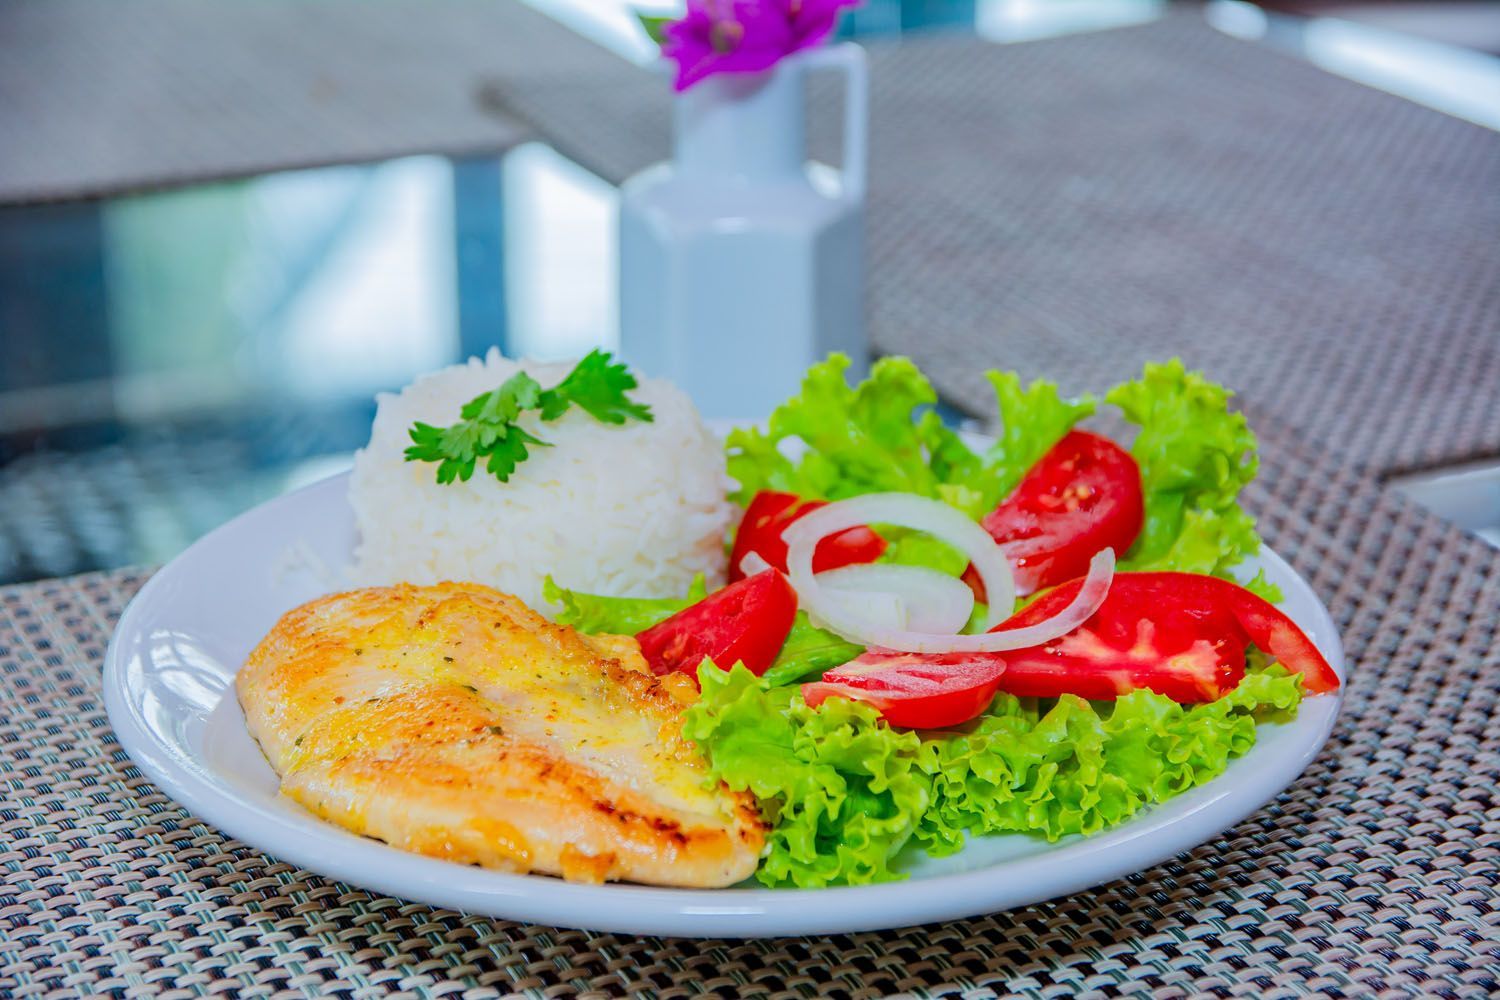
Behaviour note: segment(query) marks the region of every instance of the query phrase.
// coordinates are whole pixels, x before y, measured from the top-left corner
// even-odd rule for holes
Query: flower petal
[[[711,75],[719,73],[744,73],[765,71],[789,54],[820,43],[832,33],[841,10],[858,4],[861,0],[688,0],[686,15],[663,28],[662,54],[678,64],[674,88],[680,92]]]

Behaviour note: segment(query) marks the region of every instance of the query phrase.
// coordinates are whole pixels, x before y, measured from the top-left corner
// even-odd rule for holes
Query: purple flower
[[[766,70],[791,53],[819,44],[833,32],[840,10],[857,5],[862,0],[688,0],[686,16],[663,27],[662,54],[678,63],[674,88],[680,92],[712,74],[727,72],[751,73]]]

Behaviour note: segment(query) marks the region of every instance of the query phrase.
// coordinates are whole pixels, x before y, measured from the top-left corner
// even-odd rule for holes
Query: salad
[[[1241,585],[1233,573],[1261,544],[1238,495],[1256,472],[1256,441],[1242,415],[1228,408],[1230,393],[1174,359],[1096,397],[1064,398],[1052,383],[991,371],[1001,432],[988,447],[975,448],[934,413],[935,391],[914,364],[903,358],[882,359],[858,386],[846,381],[847,359],[836,355],[808,371],[799,394],[774,411],[766,427],[735,430],[727,439],[727,465],[742,514],[730,545],[730,582],[710,594],[700,583],[679,599],[600,596],[547,585],[559,621],[586,633],[633,634],[653,671],[696,679],[701,693],[686,713],[682,731],[706,757],[713,779],[754,795],[771,830],[756,877],[767,886],[826,886],[898,879],[913,853],[954,854],[969,837],[1005,833],[1055,838],[1099,831],[1215,777],[1255,743],[1257,723],[1291,719],[1303,697],[1334,691],[1340,682],[1311,641],[1275,604],[1281,597],[1260,573]],[[1104,405],[1135,428],[1128,445],[1078,427]]]

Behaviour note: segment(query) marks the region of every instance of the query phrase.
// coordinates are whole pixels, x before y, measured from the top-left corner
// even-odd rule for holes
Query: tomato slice
[[[1305,688],[1314,695],[1336,689],[1339,681],[1325,659],[1295,623],[1269,603],[1229,581],[1205,575],[1165,572],[1116,574],[1104,604],[1095,615],[1072,633],[1039,646],[1000,653],[1008,666],[999,687],[1018,696],[1051,697],[1066,693],[1104,701],[1143,687],[1183,703],[1211,701],[1233,689],[1244,676],[1246,647],[1252,641],[1292,671],[1303,673]],[[1076,595],[1082,581],[1070,581],[1036,600],[993,631],[1032,625],[1057,613]]]
[[[1338,689],[1340,681],[1330,665],[1308,636],[1287,616],[1267,600],[1235,584],[1212,577],[1204,577],[1209,586],[1225,591],[1236,618],[1253,644],[1291,671],[1302,673],[1305,690],[1314,695],[1328,693]]]
[[[740,662],[758,676],[774,663],[794,623],[797,606],[796,594],[780,571],[767,570],[723,588],[669,618],[637,634],[641,652],[655,673],[683,672],[696,679],[697,669],[706,657],[725,670]]]
[[[872,649],[851,662],[825,674],[823,680],[802,686],[804,701],[813,708],[835,695],[875,706],[890,725],[914,728],[938,728],[957,725],[979,716],[991,703],[1001,685],[1006,665],[999,657],[988,654],[914,654]]]
[[[769,566],[785,572],[787,568],[787,545],[782,536],[785,529],[798,519],[826,505],[826,501],[804,500],[794,494],[760,490],[752,499],[738,529],[730,559],[729,579],[732,583],[744,577],[740,562],[752,551],[758,553]],[[875,562],[884,552],[888,543],[869,527],[855,527],[823,539],[815,549],[813,571],[821,572],[849,565]]]
[[[1138,536],[1143,525],[1144,507],[1140,472],[1135,460],[1115,443],[1098,435],[1076,430],[1067,434],[1029,471],[1013,492],[981,522],[994,539],[1005,546],[1021,594],[1031,593],[1085,574],[1090,558],[1108,546],[1122,557]]]

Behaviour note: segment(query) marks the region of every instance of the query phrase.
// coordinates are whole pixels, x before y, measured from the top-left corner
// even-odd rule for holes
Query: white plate
[[[1020,835],[974,838],[960,854],[944,859],[915,858],[908,881],[871,886],[809,890],[694,890],[570,884],[550,877],[506,874],[405,853],[319,820],[279,794],[277,778],[248,734],[232,688],[233,676],[247,654],[284,612],[329,590],[327,583],[305,569],[289,569],[289,553],[310,554],[332,568],[349,564],[356,535],[343,474],[266,503],[204,537],[151,578],[125,610],[106,655],[103,679],[106,706],[119,740],[139,766],[169,795],[224,832],[277,858],[335,878],[405,898],[473,913],[551,925],[641,934],[744,937],[848,932],[901,926],[989,913],[1078,891],[1145,868],[1187,850],[1239,822],[1286,787],[1313,759],[1329,734],[1341,703],[1341,694],[1307,699],[1295,723],[1261,726],[1256,745],[1220,777],[1101,834],[1054,843]],[[1304,628],[1343,678],[1343,654],[1332,621],[1308,585],[1268,550],[1249,569],[1262,568],[1286,593],[1285,609]]]

